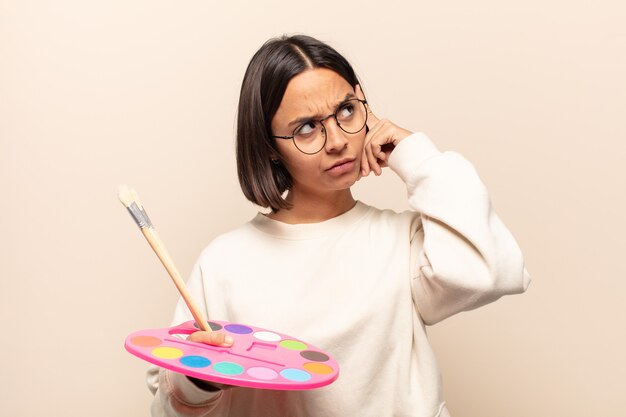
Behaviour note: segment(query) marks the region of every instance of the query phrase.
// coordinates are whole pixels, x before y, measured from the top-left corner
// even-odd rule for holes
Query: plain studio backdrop
[[[428,330],[442,370],[446,398],[453,417],[623,416],[626,369],[624,312],[626,285],[625,239],[626,139],[626,8],[621,1],[499,1],[385,2],[169,1],[18,1],[0,0],[0,309],[1,328],[0,415],[7,416],[148,416],[151,396],[143,381],[147,364],[124,351],[123,340],[132,330],[168,326],[178,296],[168,276],[117,198],[117,185],[126,182],[136,189],[183,275],[187,276],[198,254],[214,237],[250,219],[258,209],[244,199],[237,183],[234,150],[234,124],[239,88],[248,60],[266,39],[280,34],[307,33],[330,43],[351,60],[377,113],[412,131],[425,131],[442,150],[456,150],[473,162],[490,192],[493,204],[522,247],[533,281],[526,295],[506,297],[486,307],[452,317]],[[406,209],[404,185],[388,169],[382,177],[364,179],[355,188],[356,197],[370,204],[400,210]]]

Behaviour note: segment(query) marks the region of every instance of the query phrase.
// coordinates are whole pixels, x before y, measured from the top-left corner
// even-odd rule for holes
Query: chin
[[[355,173],[351,173],[343,178],[341,180],[337,185],[337,190],[343,190],[351,188],[357,181],[359,178],[359,173],[358,171]]]

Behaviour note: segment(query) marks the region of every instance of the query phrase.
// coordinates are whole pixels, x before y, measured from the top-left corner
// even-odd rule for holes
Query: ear
[[[357,84],[355,87],[355,91],[357,98],[362,99],[360,100],[365,100],[365,97],[360,84]]]
[[[355,87],[355,92],[358,98],[362,100],[365,100],[365,97],[360,85],[361,84],[357,84]],[[368,133],[370,129],[369,125],[370,123],[370,121],[369,120],[366,126],[366,133]],[[372,115],[369,105],[369,103],[368,102],[367,108],[368,112]]]

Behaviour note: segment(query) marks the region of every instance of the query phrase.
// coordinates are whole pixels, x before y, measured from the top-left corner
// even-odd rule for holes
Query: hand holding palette
[[[125,347],[129,352],[147,361],[162,367],[188,376],[220,383],[245,387],[284,390],[300,390],[316,388],[330,384],[337,379],[339,367],[336,361],[324,352],[305,342],[289,336],[257,327],[220,321],[208,321],[209,325],[213,331],[222,332],[234,338],[235,342],[230,348],[188,341],[180,338],[175,335],[187,335],[199,330],[193,320],[171,328],[144,330],[132,333],[126,338]]]
[[[131,353],[147,361],[167,369],[197,378],[220,383],[245,387],[286,390],[298,390],[318,388],[329,384],[338,378],[339,367],[336,361],[319,349],[298,339],[276,332],[241,324],[218,321],[207,322],[189,294],[184,282],[154,228],[135,192],[123,185],[119,191],[119,198],[135,220],[150,245],[160,259],[177,288],[195,320],[186,322],[172,328],[151,329],[134,332],[127,337],[125,347]],[[216,346],[184,340],[175,335],[188,335],[198,330],[220,332],[233,338],[235,343],[230,347]]]

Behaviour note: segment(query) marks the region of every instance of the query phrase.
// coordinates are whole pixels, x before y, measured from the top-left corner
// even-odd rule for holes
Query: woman
[[[342,367],[339,379],[327,387],[309,391],[273,391],[224,386],[196,380],[168,371],[151,368],[148,381],[155,396],[152,411],[154,416],[449,416],[442,397],[438,368],[424,328],[456,313],[481,306],[506,294],[522,293],[530,283],[518,244],[490,207],[487,192],[470,163],[454,152],[440,152],[425,134],[410,132],[373,114],[350,64],[331,47],[306,35],[271,39],[254,55],[244,76],[239,105],[237,137],[238,173],[243,192],[250,201],[271,211],[214,240],[202,253],[187,284],[209,318],[252,324],[296,336],[330,352]],[[387,165],[407,184],[410,210],[400,214],[374,208],[354,199],[349,187],[372,172],[379,175]],[[218,333],[196,332],[189,337],[194,341],[227,346],[233,342]],[[175,324],[192,319],[181,301],[172,320]]]

